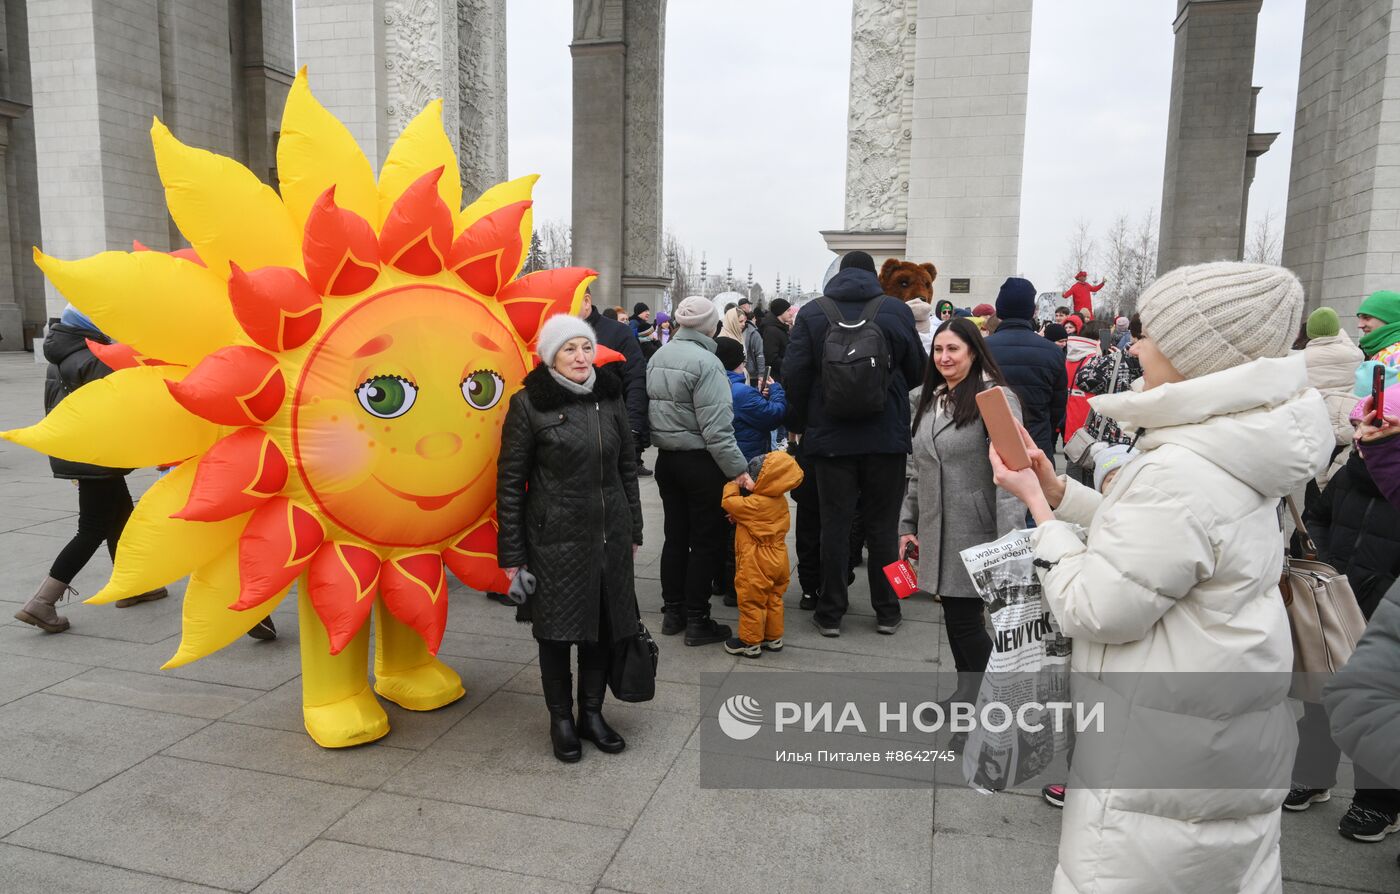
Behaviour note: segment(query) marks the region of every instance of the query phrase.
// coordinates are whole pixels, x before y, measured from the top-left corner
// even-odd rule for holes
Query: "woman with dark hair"
[[[994,485],[988,453],[988,435],[975,402],[977,394],[989,387],[1003,386],[1016,418],[1021,416],[1020,403],[1006,382],[976,325],[962,317],[943,322],[935,332],[933,351],[922,386],[910,393],[913,415],[913,440],[906,494],[899,527],[901,556],[910,543],[918,550],[918,577],[921,588],[941,598],[948,638],[959,676],[984,672],[993,646],[984,623],[983,604],[960,558],[960,550],[991,541],[1023,525],[1026,513],[1017,499]]]

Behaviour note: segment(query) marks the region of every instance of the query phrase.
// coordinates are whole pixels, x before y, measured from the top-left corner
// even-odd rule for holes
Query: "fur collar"
[[[605,366],[596,368],[593,396],[572,393],[561,386],[550,376],[547,368],[542,363],[529,373],[524,380],[524,386],[532,404],[539,411],[551,411],[559,409],[569,404],[594,400],[607,400],[620,397],[622,393],[621,381],[617,373]]]

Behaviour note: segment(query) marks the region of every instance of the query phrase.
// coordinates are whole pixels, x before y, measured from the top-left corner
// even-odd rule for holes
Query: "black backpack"
[[[885,335],[874,319],[886,297],[878,296],[867,302],[858,320],[847,323],[833,299],[823,296],[816,301],[829,321],[823,345],[821,372],[827,415],[836,420],[849,420],[869,417],[884,411],[892,376],[892,363],[889,345]]]

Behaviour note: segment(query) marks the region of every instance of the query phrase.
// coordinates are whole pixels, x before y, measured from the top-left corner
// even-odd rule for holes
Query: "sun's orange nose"
[[[417,453],[424,458],[431,460],[438,460],[448,458],[457,453],[462,448],[462,440],[457,434],[449,432],[438,432],[421,438],[417,443],[415,448]]]

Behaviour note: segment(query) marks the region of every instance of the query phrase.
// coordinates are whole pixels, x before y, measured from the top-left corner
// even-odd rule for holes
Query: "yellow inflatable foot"
[[[427,663],[405,671],[389,674],[377,673],[374,689],[381,696],[408,710],[419,711],[435,710],[458,700],[466,695],[460,676],[451,668],[434,657]]]
[[[323,748],[344,748],[363,744],[383,738],[389,731],[388,715],[367,685],[357,694],[330,704],[315,706],[303,706],[304,725],[313,740]]]

